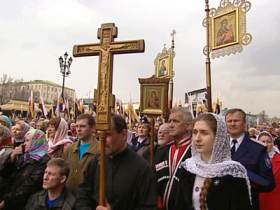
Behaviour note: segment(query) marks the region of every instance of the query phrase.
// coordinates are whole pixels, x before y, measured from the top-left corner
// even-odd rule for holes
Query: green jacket
[[[67,180],[66,185],[69,190],[75,195],[77,192],[78,186],[83,182],[84,172],[86,169],[89,163],[93,160],[97,153],[99,153],[99,145],[95,138],[93,140],[90,147],[81,160],[80,161],[79,152],[80,140],[79,140],[75,142],[64,151],[63,158],[64,159],[70,164],[70,173]]]

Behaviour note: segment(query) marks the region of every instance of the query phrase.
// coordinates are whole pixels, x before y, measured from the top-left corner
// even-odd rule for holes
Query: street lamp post
[[[59,57],[60,71],[63,77],[62,90],[61,96],[62,96],[64,102],[64,91],[65,81],[65,77],[69,76],[71,74],[70,69],[71,64],[73,60],[70,56],[68,60],[68,56],[67,52],[65,52],[64,57],[64,58],[61,56]]]

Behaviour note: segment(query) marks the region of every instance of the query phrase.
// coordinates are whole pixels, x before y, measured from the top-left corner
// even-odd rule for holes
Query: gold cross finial
[[[175,45],[175,43],[174,38],[176,33],[175,29],[173,29],[171,34],[172,40],[172,45],[171,46],[174,51]]]
[[[177,30],[173,29],[171,34],[173,41],[174,39],[174,37],[176,33],[176,31]]]

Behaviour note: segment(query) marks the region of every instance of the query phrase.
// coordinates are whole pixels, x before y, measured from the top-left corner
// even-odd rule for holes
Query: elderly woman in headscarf
[[[0,125],[0,151],[4,148],[9,147],[13,147],[12,138],[11,132],[10,131],[6,126]]]
[[[256,140],[258,134],[258,130],[252,127],[248,129],[248,131],[250,138]]]
[[[247,210],[251,209],[250,183],[245,169],[240,163],[231,160],[230,146],[230,142],[227,135],[226,125],[224,119],[220,116],[210,113],[203,113],[196,120],[193,128],[192,157],[186,160],[182,165],[180,176],[175,181],[179,181],[180,187],[176,198],[178,199],[175,205],[174,209],[179,210],[230,210],[234,209],[239,210]]]
[[[8,117],[5,115],[0,115],[0,124],[9,128],[13,125],[12,120]]]
[[[272,135],[268,132],[267,131],[263,131],[258,135],[257,140],[263,142],[267,148],[267,151],[270,158],[272,162],[272,167],[275,180],[276,184],[276,187],[270,192],[260,193],[259,197],[260,199],[260,210],[279,210],[280,189],[280,152],[277,146],[274,146],[274,139]]]
[[[69,139],[67,135],[68,133],[68,123],[62,118],[52,118],[49,122],[49,126],[48,128],[47,135],[49,147],[49,152],[48,152],[51,157],[62,157],[63,153],[63,151],[67,149],[73,142],[73,141]]]
[[[10,155],[13,150],[12,148],[13,148],[12,138],[10,130],[6,127],[2,125],[0,125],[0,172],[4,167],[4,166],[8,159]]]
[[[29,196],[34,193],[40,190],[42,185],[44,171],[48,160],[49,160],[48,151],[48,145],[46,140],[45,135],[42,131],[33,129],[28,132],[26,139],[24,144],[15,148],[10,157],[10,161],[8,165],[1,171],[0,176],[6,182],[2,182],[2,186],[0,186],[0,209],[11,210],[23,210]]]
[[[24,143],[25,140],[25,136],[26,134],[30,129],[31,128],[30,125],[25,122],[21,120],[15,123],[14,130],[12,134],[13,134],[13,142],[15,147],[16,147]]]

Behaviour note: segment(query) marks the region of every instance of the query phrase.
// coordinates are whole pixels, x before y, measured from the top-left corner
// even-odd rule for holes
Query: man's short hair
[[[162,123],[164,124],[160,125],[159,130],[160,131],[164,130],[165,131],[169,131],[169,124],[167,123]]]
[[[180,113],[182,118],[185,123],[192,123],[193,121],[193,117],[191,113],[187,108],[183,107],[174,107],[176,108],[172,108],[170,112],[170,114],[176,113]]]
[[[148,130],[149,133],[151,130],[151,125],[148,123],[141,123],[140,125],[144,127],[144,128]]]
[[[246,122],[246,115],[245,111],[241,110],[243,109],[236,108],[232,108],[234,109],[229,109],[226,113],[226,114],[225,118],[227,118],[228,114],[233,114],[239,112],[242,116],[243,121]]]
[[[125,128],[125,130],[127,129],[127,125],[124,118],[122,116],[114,114],[112,117],[112,122],[114,126],[116,131],[118,132],[116,133],[121,133]]]
[[[19,125],[22,129],[24,127],[25,123],[25,121],[23,120],[19,120],[15,122],[15,125]]]
[[[48,160],[47,167],[52,166],[56,166],[60,168],[60,172],[62,176],[66,176],[68,178],[70,171],[70,167],[68,163],[68,162],[61,158],[52,158],[49,162]]]
[[[77,121],[80,120],[82,120],[87,119],[88,121],[89,126],[91,127],[96,125],[96,124],[95,120],[93,116],[89,114],[81,114],[77,117]]]

